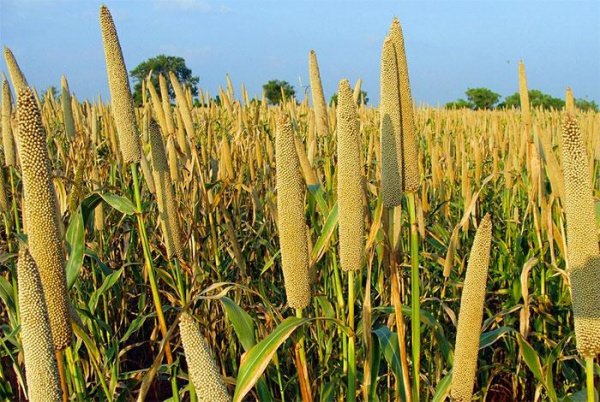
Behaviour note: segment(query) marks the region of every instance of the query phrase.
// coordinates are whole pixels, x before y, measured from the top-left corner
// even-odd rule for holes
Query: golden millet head
[[[282,259],[282,266],[288,303],[290,307],[298,309],[306,307],[310,302],[311,294],[309,272],[309,260],[304,207],[305,187],[302,180],[299,161],[295,147],[293,131],[287,116],[282,116],[278,121],[275,145],[276,161],[277,195],[279,234]]]
[[[380,112],[380,135],[381,159],[380,163],[381,169],[381,189],[384,206],[389,208],[400,205],[402,197],[402,160],[401,155],[402,149],[399,139],[401,127],[400,104],[397,60],[396,53],[391,39],[387,37],[384,42],[382,52],[380,82],[381,91]]]
[[[139,136],[135,118],[134,107],[127,73],[116,29],[111,14],[107,7],[103,5],[100,9],[100,22],[105,54],[112,108],[119,139],[119,146],[125,162],[138,162],[141,158],[141,154]]]
[[[451,397],[453,401],[471,401],[474,381],[477,369],[477,358],[478,354],[486,286],[492,235],[492,224],[488,213],[482,220],[477,230],[470,254],[461,299],[455,350],[455,356],[452,377]]]
[[[62,401],[62,393],[57,365],[46,303],[37,266],[26,247],[19,250],[19,258],[17,268],[19,305],[21,322],[21,335],[29,400],[35,402],[40,401]]]
[[[390,28],[390,38],[394,46],[397,60],[399,90],[400,102],[401,124],[401,131],[398,139],[401,150],[400,156],[402,159],[401,167],[402,191],[407,192],[416,192],[420,186],[420,176],[418,160],[418,152],[415,126],[413,112],[413,106],[409,78],[408,66],[403,34],[401,26],[397,18],[395,18]]]
[[[4,162],[5,166],[12,166],[16,165],[15,150],[14,139],[12,131],[12,98],[8,81],[2,73],[2,137],[4,149],[5,160]]]
[[[574,98],[572,90],[570,86],[568,86],[566,91],[565,102],[565,108],[567,112],[568,113],[573,115],[576,112]]]
[[[567,232],[567,249],[568,271],[570,278],[572,300],[574,315],[577,349],[583,357],[591,357],[600,353],[600,310],[597,305],[600,298],[600,258],[598,246],[597,231],[595,221],[595,208],[588,166],[588,160],[581,132],[576,120],[572,115],[566,115],[562,129],[562,147],[565,184],[565,209]]]
[[[12,52],[9,48],[5,46],[4,49],[4,54],[6,63],[13,86],[16,94],[23,88],[28,86],[27,81],[18,64]]]
[[[158,125],[154,119],[151,119],[149,125],[149,132],[148,130],[149,137],[150,149],[153,171],[157,172],[169,172],[169,168],[163,138]]]
[[[209,348],[196,325],[192,316],[184,311],[181,315],[179,325],[181,338],[191,380],[196,390],[198,400],[202,402],[223,402],[231,400],[214,361]]]
[[[61,79],[61,102],[64,120],[65,131],[68,138],[74,138],[75,134],[75,126],[74,122],[72,106],[71,101],[72,100],[69,89],[68,83],[64,74]]]
[[[318,135],[326,137],[329,135],[329,123],[327,111],[327,105],[325,101],[319,69],[316,54],[314,50],[311,50],[309,56],[309,74],[313,105],[316,117],[317,131]]]
[[[175,195],[169,176],[169,164],[166,157],[164,144],[159,126],[155,120],[151,119],[149,125],[149,139],[151,147],[151,156],[153,168],[153,175],[156,188],[156,198],[158,206],[165,243],[169,260],[175,256],[183,257],[184,248],[180,228]]]
[[[30,252],[39,269],[42,285],[46,298],[55,349],[61,350],[70,344],[72,336],[70,321],[70,304],[68,296],[65,268],[65,260],[59,234],[55,189],[52,181],[50,161],[48,155],[45,132],[41,122],[40,112],[32,92],[29,88],[25,87],[19,92],[17,109],[21,165],[22,173],[24,206],[27,225],[28,240]]]
[[[356,102],[355,102],[348,80],[343,80],[339,83],[338,94],[337,120],[338,150],[338,183],[339,229],[341,266],[344,271],[361,269],[363,264],[364,244],[364,202],[363,183],[360,159],[360,137]]]

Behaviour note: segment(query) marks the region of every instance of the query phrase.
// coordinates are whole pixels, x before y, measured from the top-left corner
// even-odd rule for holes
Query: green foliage
[[[595,112],[599,112],[599,107],[596,101],[582,98],[577,98],[579,99],[575,99],[575,104],[578,109],[585,111],[591,110]]]
[[[486,88],[469,88],[465,93],[467,97],[468,102],[472,103],[474,109],[493,109],[500,99],[501,95],[490,90]]]
[[[170,98],[174,100],[175,94],[168,78],[168,73],[172,71],[182,85],[190,86],[194,96],[198,95],[197,85],[199,81],[199,77],[192,75],[192,71],[186,65],[184,58],[175,56],[167,56],[163,54],[149,59],[141,63],[136,67],[130,71],[130,75],[133,79],[135,83],[133,93],[134,100],[137,104],[141,104],[142,98],[141,90],[142,88],[142,81],[152,72],[151,79],[158,92],[159,90],[159,83],[158,76],[161,72],[166,79]]]
[[[553,109],[561,110],[565,104],[564,100],[559,98],[553,97],[540,91],[540,90],[533,89],[529,91],[529,98],[530,106],[534,108],[540,108],[548,110]],[[512,108],[510,107],[520,108],[520,96],[519,92],[515,92],[515,93],[505,98],[505,99],[498,107]]]
[[[265,91],[265,95],[268,101],[268,103],[273,105],[278,104],[282,101],[282,95],[285,95],[286,99],[293,97],[295,93],[293,86],[286,81],[275,79],[276,80],[271,80],[266,84],[263,85],[263,90]]]
[[[367,105],[369,100],[368,96],[366,91],[362,90],[360,90],[360,94],[358,99],[357,100],[357,104],[360,105],[362,100],[363,102],[364,100],[364,104]],[[329,106],[333,106],[333,104],[337,104],[338,102],[338,94],[336,91],[331,97],[329,102]]]
[[[461,98],[456,101],[446,103],[445,108],[448,109],[461,109],[463,108],[474,109],[474,104],[464,99]]]

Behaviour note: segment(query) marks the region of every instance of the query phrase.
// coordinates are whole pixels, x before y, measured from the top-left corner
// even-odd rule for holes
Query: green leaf
[[[316,300],[320,307],[323,312],[324,316],[331,319],[335,318],[335,312],[333,307],[329,300],[324,296],[314,296],[313,299]]]
[[[130,200],[125,197],[112,194],[108,193],[104,193],[100,195],[106,202],[114,208],[123,213],[127,215],[134,215],[137,211],[135,206]]]
[[[397,333],[391,332],[389,328],[385,326],[382,326],[372,331],[377,337],[385,358],[389,365],[392,369],[396,377],[396,381],[400,382],[401,394],[401,400],[405,392],[404,388],[404,384],[402,380],[402,368]]]
[[[262,275],[273,265],[275,260],[279,255],[281,251],[280,250],[273,254],[272,256],[265,264],[262,269],[260,275]]]
[[[376,394],[377,390],[377,385],[379,377],[379,372],[381,357],[379,342],[377,336],[371,336],[371,385],[369,391],[369,399],[374,401],[377,396]]]
[[[452,372],[450,371],[443,377],[437,385],[435,393],[433,397],[432,402],[444,402],[450,393],[452,381]]]
[[[111,288],[117,282],[121,275],[125,267],[122,268],[112,273],[105,278],[101,287],[93,293],[90,299],[89,306],[90,311],[93,312],[95,311],[98,301],[99,297]]]
[[[397,333],[392,332],[387,326],[382,326],[372,331],[377,337],[387,362],[392,368],[398,379],[402,379],[402,368],[401,364]]]
[[[263,340],[254,346],[251,350],[246,353],[245,357],[242,361],[238,374],[236,387],[233,399],[234,402],[242,401],[245,396],[251,389],[263,373],[279,346],[299,327],[309,321],[307,318],[288,317],[268,336]]]
[[[337,227],[338,221],[338,204],[337,201],[331,210],[327,219],[322,229],[321,234],[317,240],[313,248],[311,258],[311,263],[314,264],[320,260],[327,250],[329,245],[329,240]]]
[[[516,338],[518,342],[525,362],[534,375],[537,380],[541,383],[545,385],[545,380],[543,376],[542,369],[539,356],[530,344],[522,337],[518,332]]]
[[[583,389],[573,394],[567,395],[560,399],[561,402],[586,402],[588,401],[587,396],[587,388],[583,388]],[[595,390],[594,397],[594,401],[597,402],[599,401],[598,394]]]
[[[452,349],[446,337],[442,326],[435,318],[432,314],[425,310],[421,309],[420,312],[420,320],[434,331],[434,335],[444,358],[450,367],[453,365],[453,358],[454,358]],[[379,306],[372,309],[375,311],[382,311],[388,314],[394,314],[394,308],[391,306]],[[402,306],[402,311],[403,315],[410,317],[412,312],[410,306]]]
[[[324,193],[322,188],[320,184],[316,184],[308,186],[309,191],[315,199],[319,208],[324,217],[325,216],[329,215],[329,209],[326,202],[324,198]]]
[[[15,311],[14,293],[12,285],[7,279],[0,275],[0,297],[4,302],[7,306],[10,311]]]
[[[84,233],[84,223],[81,206],[80,206],[72,217],[66,234],[66,241],[70,248],[69,258],[66,265],[67,283],[69,289],[72,287],[76,280],[82,265],[84,257],[85,240]]]
[[[323,390],[320,396],[320,401],[323,402],[333,402],[337,399],[335,399],[335,394],[339,384],[335,382],[328,382],[323,386]]]
[[[149,315],[140,316],[134,319],[129,326],[126,332],[120,340],[119,342],[121,343],[125,343],[128,338],[139,329],[143,325],[147,318],[153,315],[157,315],[154,313]]]
[[[102,198],[99,192],[93,192],[81,201],[81,208],[84,222],[88,222],[90,218],[92,213],[98,204],[102,203]]]
[[[515,331],[511,328],[507,327],[501,327],[494,330],[486,332],[481,334],[480,341],[480,349],[482,349],[492,345],[494,343],[500,339],[506,334]]]
[[[245,351],[249,351],[256,343],[254,326],[251,317],[244,310],[228,297],[223,297],[219,299],[223,305],[226,311],[227,317],[233,326],[236,333]]]

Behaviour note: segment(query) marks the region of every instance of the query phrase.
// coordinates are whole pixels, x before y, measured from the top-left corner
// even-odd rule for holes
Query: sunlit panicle
[[[452,379],[451,396],[453,401],[462,402],[471,402],[473,387],[477,369],[477,355],[478,355],[488,270],[492,235],[492,224],[489,215],[486,215],[480,224],[474,240],[469,258],[461,300],[457,332],[454,363],[452,373]]]
[[[562,130],[562,148],[566,195],[565,208],[567,235],[568,272],[570,277],[572,301],[574,316],[577,348],[582,357],[589,358],[600,353],[600,310],[597,303],[600,299],[600,258],[595,217],[594,200],[588,166],[588,158],[579,125],[574,117],[567,114],[564,119]]]
[[[300,171],[300,165],[295,146],[292,128],[287,117],[283,115],[278,122],[276,141],[276,152],[277,202],[279,237],[280,241],[284,278],[287,298],[289,306],[297,309],[306,307],[310,302],[311,296],[309,272],[309,260],[304,208],[305,187]]]
[[[338,190],[340,253],[342,270],[347,271],[361,269],[363,265],[364,243],[364,203],[363,183],[360,159],[361,148],[357,109],[348,80],[341,80],[338,89],[337,129],[338,141]]]
[[[24,207],[26,213],[28,241],[30,252],[39,269],[42,285],[47,302],[53,340],[56,350],[62,350],[71,343],[70,304],[67,289],[65,266],[65,257],[60,239],[55,190],[52,180],[51,166],[46,143],[46,137],[38,107],[30,89],[26,87],[19,92],[17,110],[19,125],[19,145],[22,172]]]
[[[141,153],[139,135],[135,117],[133,99],[131,93],[128,75],[125,65],[116,29],[111,14],[107,7],[103,5],[100,9],[100,22],[104,47],[109,86],[111,97],[112,111],[117,129],[120,149],[123,157],[124,162],[138,162],[141,157]]]

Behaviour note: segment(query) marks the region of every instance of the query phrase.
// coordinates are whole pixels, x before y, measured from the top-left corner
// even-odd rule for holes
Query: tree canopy
[[[265,91],[265,95],[269,104],[275,105],[281,103],[283,94],[286,98],[294,97],[295,93],[293,86],[286,81],[275,79],[263,85],[263,90]]]
[[[500,95],[486,88],[471,88],[466,91],[467,100],[461,98],[455,101],[449,102],[444,107],[448,109],[454,109],[465,108],[474,110],[479,109],[506,108],[520,108],[521,102],[519,91],[506,97],[502,102],[498,103]],[[551,109],[561,109],[565,106],[565,102],[562,98],[557,98],[536,89],[528,90],[530,106],[534,108]],[[599,106],[595,101],[582,98],[575,99],[576,107],[584,111],[590,110],[599,111]]]
[[[191,87],[192,93],[194,96],[198,95],[197,85],[199,81],[199,77],[192,75],[192,71],[186,65],[184,58],[175,56],[169,56],[162,54],[149,59],[141,63],[136,67],[130,71],[130,75],[133,79],[135,83],[133,91],[133,97],[137,104],[141,103],[142,97],[141,91],[142,87],[142,82],[152,71],[151,80],[158,92],[159,90],[159,82],[158,77],[161,72],[166,79],[170,100],[175,97],[174,91],[168,78],[169,72],[173,72],[177,78],[180,84]]]
[[[531,107],[537,107],[545,109],[562,109],[565,105],[565,101],[559,98],[553,97],[540,91],[541,90],[533,89],[528,91],[529,95],[529,102]],[[521,104],[520,96],[519,92],[515,92],[515,93],[505,98],[505,100],[498,106],[508,108],[513,107],[520,108]]]
[[[580,109],[584,111],[591,110],[598,112],[599,110],[599,106],[596,101],[583,98],[578,98],[576,99],[575,100],[575,106]]]
[[[469,88],[465,93],[469,102],[474,105],[474,109],[493,109],[500,99],[501,95],[487,88]]]

